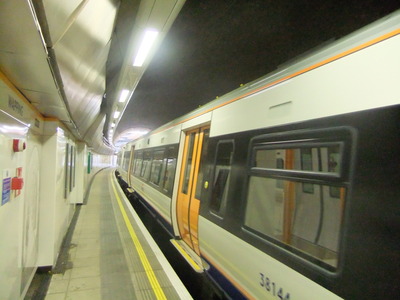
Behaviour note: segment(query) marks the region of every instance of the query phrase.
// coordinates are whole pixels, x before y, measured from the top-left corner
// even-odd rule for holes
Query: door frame
[[[178,156],[175,175],[173,192],[171,200],[171,210],[170,212],[173,230],[174,235],[175,239],[181,239],[180,234],[178,226],[177,215],[177,199],[182,165],[186,134],[188,132],[198,128],[209,126],[211,131],[211,118],[212,114],[210,112],[182,124],[180,135],[179,144]]]
[[[201,199],[196,198],[197,185],[198,183],[200,167],[203,151],[202,151],[205,144],[205,133],[210,131],[210,125],[206,125],[204,126],[200,126],[184,132],[185,134],[183,148],[183,152],[179,177],[176,207],[176,217],[180,239],[186,243],[189,247],[199,255],[200,255],[198,232],[198,221],[200,209],[200,203]],[[189,165],[188,157],[191,156],[191,161]]]

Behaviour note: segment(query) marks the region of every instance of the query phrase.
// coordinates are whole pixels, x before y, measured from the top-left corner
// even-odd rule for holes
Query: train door
[[[179,232],[182,239],[200,256],[200,253],[198,239],[198,217],[200,205],[200,195],[202,184],[202,172],[200,168],[200,162],[207,148],[209,133],[209,127],[202,127],[186,132],[181,170],[180,175],[177,202],[177,220]]]

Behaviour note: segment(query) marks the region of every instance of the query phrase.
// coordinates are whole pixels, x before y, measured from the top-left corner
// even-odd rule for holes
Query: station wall
[[[85,143],[77,140],[63,125],[59,120],[43,117],[8,80],[4,74],[0,73],[0,173],[1,177],[0,188],[1,192],[0,211],[0,299],[23,299],[38,267],[46,266],[54,266],[57,260],[63,239],[68,229],[77,205],[83,203],[86,191],[92,178],[97,171],[113,164],[113,157],[99,155],[90,150]]]

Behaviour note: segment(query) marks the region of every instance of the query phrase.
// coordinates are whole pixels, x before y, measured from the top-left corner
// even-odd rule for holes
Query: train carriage
[[[123,178],[166,227],[178,249],[185,252],[198,272],[204,271],[230,298],[271,299],[337,299],[394,298],[399,295],[400,223],[399,213],[400,91],[398,83],[400,76],[400,12],[395,13],[286,66],[273,73],[246,85],[124,146],[117,161]]]

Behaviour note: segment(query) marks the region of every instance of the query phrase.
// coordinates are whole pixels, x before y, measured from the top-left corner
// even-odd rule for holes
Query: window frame
[[[330,141],[325,142],[319,141],[311,142],[313,141],[306,141],[308,142],[278,143],[273,142],[270,146],[268,143],[263,145],[255,146],[251,152],[250,172],[254,174],[259,174],[261,175],[266,173],[272,176],[283,178],[288,178],[292,179],[297,178],[302,179],[317,180],[318,182],[323,181],[331,182],[332,181],[337,182],[343,180],[343,169],[342,167],[338,173],[320,172],[304,170],[293,170],[273,168],[268,168],[254,167],[255,162],[256,158],[256,152],[260,150],[278,150],[301,149],[325,147],[337,146],[341,147],[340,148],[341,165],[343,166],[343,160],[345,144],[343,141],[334,142]]]
[[[143,152],[142,166],[141,169],[139,177],[146,182],[149,182],[151,169],[152,165],[153,156],[153,152],[152,149],[145,149]],[[146,164],[144,163],[147,162]]]
[[[243,196],[243,211],[241,224],[242,232],[248,237],[251,244],[257,245],[260,243],[265,245],[283,255],[295,260],[307,261],[309,266],[325,273],[333,275],[340,271],[342,265],[344,232],[346,217],[346,207],[348,202],[350,191],[350,185],[351,167],[353,163],[354,151],[354,145],[356,142],[356,133],[354,129],[346,126],[341,127],[311,130],[297,130],[280,133],[274,133],[255,136],[250,139],[248,149],[247,170],[246,181]],[[332,268],[322,261],[291,246],[262,233],[245,225],[247,205],[247,199],[249,191],[250,181],[252,176],[280,179],[302,183],[310,183],[314,184],[345,187],[346,191],[342,215],[341,226],[339,230],[338,237],[337,266]],[[256,155],[256,151],[260,149],[274,149],[279,150],[309,148],[311,144],[314,148],[316,146],[339,145],[340,161],[341,165],[339,173],[320,172],[301,170],[284,170],[269,168],[259,168],[255,167]]]
[[[152,152],[151,157],[152,157],[151,161],[151,165],[149,179],[148,181],[153,185],[159,187],[162,180],[162,172],[164,164],[165,150],[166,149],[163,148],[159,149],[154,149]],[[157,170],[152,167],[155,165],[155,158],[157,154],[162,153],[161,158],[162,159],[157,159],[157,161],[160,161],[159,170],[158,170],[157,174],[158,180],[159,181],[155,182],[152,180],[154,175],[154,171],[157,171]]]
[[[134,150],[134,169],[132,175],[135,178],[146,183],[168,197],[172,197],[173,187],[173,182],[175,178],[177,165],[178,149],[179,144],[172,144],[159,147],[140,149]],[[155,153],[163,151],[159,173],[160,179],[158,185],[151,181],[153,162]],[[170,181],[167,182],[171,185],[166,186],[170,189],[165,189],[166,177],[167,171],[172,171],[168,169],[168,160],[173,160],[173,170],[172,174],[168,174]],[[145,165],[144,160],[147,160],[146,170],[142,170]],[[144,171],[146,171],[148,177],[145,176]],[[150,159],[146,158],[150,157]]]
[[[235,139],[227,139],[225,140],[219,140],[216,145],[215,151],[215,155],[213,160],[213,164],[211,180],[212,186],[211,184],[210,198],[208,206],[209,207],[209,211],[212,215],[216,216],[221,219],[225,218],[224,217],[226,212],[226,208],[229,196],[231,176],[232,174],[233,157],[235,154]],[[218,151],[221,144],[232,144],[232,152],[231,150],[232,155],[231,160],[229,166],[229,171],[225,183],[222,193],[220,202],[218,210],[213,208],[213,194],[216,182],[219,176],[219,171],[217,175],[216,173],[218,156]],[[227,193],[224,198],[225,189]]]

